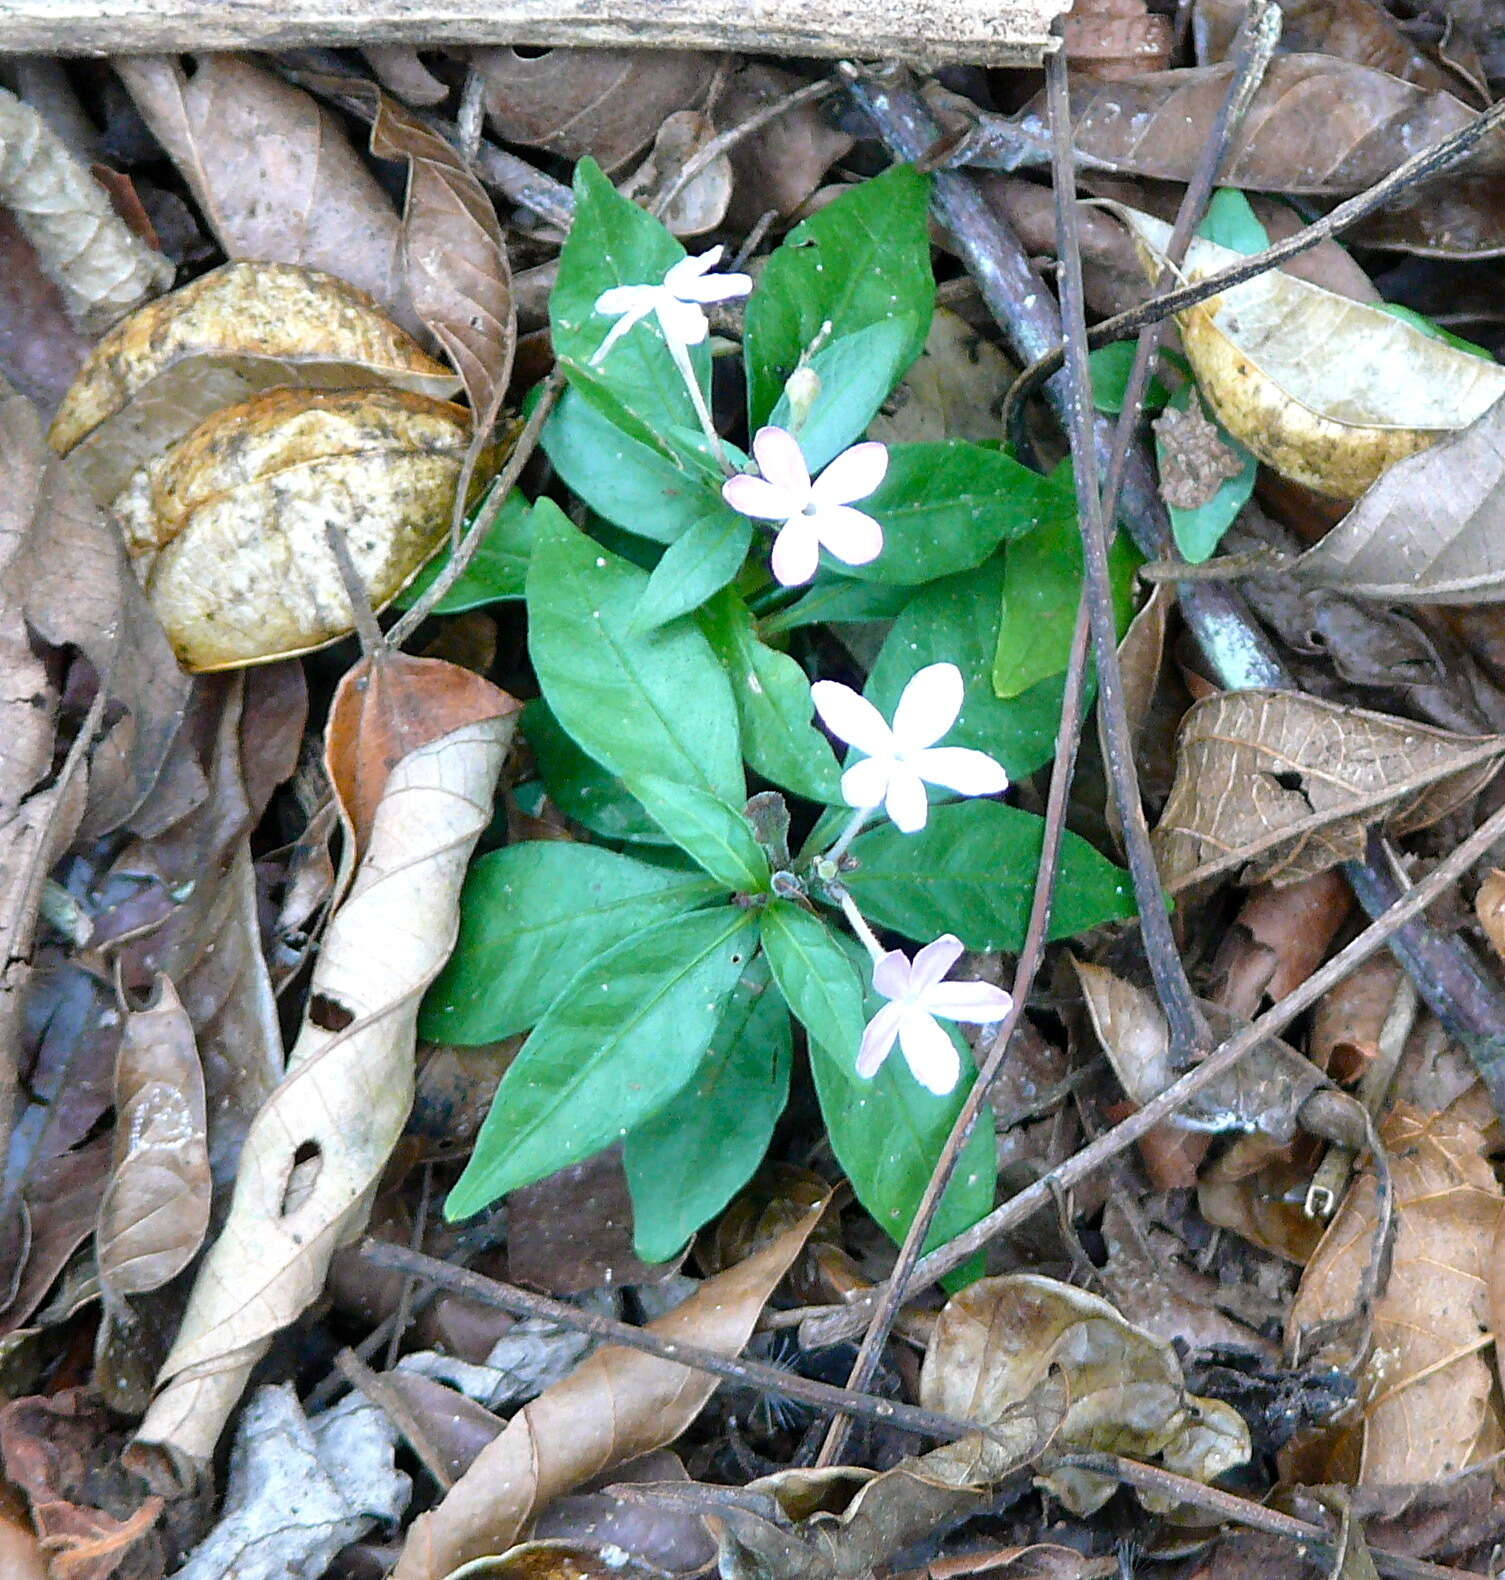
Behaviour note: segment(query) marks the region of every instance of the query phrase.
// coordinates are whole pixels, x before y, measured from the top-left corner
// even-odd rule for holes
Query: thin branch
[[[667,1340],[654,1333],[472,1272],[392,1243],[366,1239],[360,1253],[376,1267],[401,1273],[440,1287],[481,1305],[523,1316],[540,1318],[589,1334],[606,1342],[642,1351],[657,1358],[733,1381],[761,1392],[785,1395],[822,1411],[840,1411],[924,1437],[950,1442],[979,1434],[1005,1443],[1008,1439],[988,1426],[811,1380],[791,1372],[677,1340]]]

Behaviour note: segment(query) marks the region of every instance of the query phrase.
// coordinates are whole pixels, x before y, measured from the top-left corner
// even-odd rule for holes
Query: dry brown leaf
[[[142,241],[114,211],[103,189],[33,108],[0,88],[0,202],[11,211],[36,252],[45,272],[58,284],[71,316],[88,332],[98,333],[172,283],[175,268],[168,259]]]
[[[1111,81],[1167,68],[1173,51],[1175,30],[1167,16],[1150,14],[1144,0],[1077,0],[1064,24],[1064,47],[1073,69],[1085,77]]]
[[[246,1141],[226,1224],[199,1270],[182,1328],[159,1378],[160,1391],[140,1429],[141,1441],[162,1445],[193,1464],[207,1463],[225,1421],[269,1339],[319,1296],[333,1251],[359,1231],[411,1104],[418,1000],[454,945],[459,887],[473,845],[490,820],[493,789],[513,728],[517,704],[477,677],[470,677],[469,708],[435,724],[445,731],[393,765],[349,891],[331,922],[311,982],[304,1023],[289,1057],[286,1076],[258,1115]]]
[[[430,357],[365,294],[336,276],[290,264],[247,262],[226,264],[131,315],[97,345],[61,404],[47,436],[55,449],[67,455],[101,504],[112,501],[137,467],[222,408],[274,387],[344,388],[386,384],[437,398],[451,398],[461,386],[458,377]]]
[[[1163,881],[1172,892],[1237,867],[1242,882],[1290,883],[1362,856],[1367,828],[1379,826],[1398,836],[1427,826],[1469,799],[1493,776],[1505,751],[1505,738],[1467,736],[1294,693],[1250,690],[1216,694],[1191,707],[1181,725],[1177,779],[1153,837]]]
[[[770,209],[784,221],[792,218],[819,187],[830,167],[853,147],[853,137],[834,126],[821,105],[806,103],[780,114],[776,119],[741,139],[730,152],[734,181],[725,224],[735,234],[747,233]],[[748,60],[731,73],[715,105],[715,118],[721,128],[735,127],[769,104],[802,87],[804,79],[765,60]]]
[[[52,1580],[44,1551],[19,1496],[7,1486],[0,1489],[0,1573],[4,1573],[8,1580]]]
[[[31,399],[45,415],[55,408],[89,353],[90,340],[70,321],[58,288],[44,273],[36,253],[12,215],[0,209],[0,374],[20,393]]]
[[[711,52],[580,48],[520,54],[511,49],[473,49],[471,59],[484,80],[486,113],[492,129],[501,140],[541,148],[572,160],[590,154],[608,173],[616,170],[649,145],[667,115],[701,105],[716,73],[720,58]]]
[[[621,192],[657,214],[656,196],[673,188],[683,167],[715,137],[718,129],[709,116],[697,110],[680,110],[667,117],[655,137],[653,146],[629,179],[621,184]],[[728,154],[720,153],[679,192],[661,216],[663,223],[677,237],[697,236],[716,228],[724,220],[731,195],[734,175]]]
[[[1194,392],[1185,411],[1168,407],[1151,423],[1159,443],[1159,492],[1168,505],[1192,511],[1214,498],[1224,481],[1241,474],[1244,462],[1223,439],[1217,425],[1209,422]]]
[[[1246,1460],[1251,1452],[1248,1429],[1231,1405],[1187,1394],[1174,1348],[1130,1324],[1106,1300],[1048,1278],[1024,1274],[981,1279],[951,1299],[942,1311],[922,1369],[921,1396],[925,1407],[963,1418],[979,1418],[979,1404],[1026,1400],[1058,1367],[1064,1376],[1069,1404],[1052,1441],[1056,1449],[1100,1450],[1156,1460],[1181,1474],[1208,1481]],[[1043,1482],[1076,1514],[1091,1514],[1113,1494],[1113,1482],[1075,1470],[1055,1470]]]
[[[870,425],[869,436],[886,443],[956,439],[991,442],[1000,436],[999,412],[1017,371],[997,345],[956,314],[943,308],[935,310],[923,350]]]
[[[341,528],[370,605],[378,610],[395,597],[444,539],[471,430],[466,409],[401,390],[374,388],[349,391],[271,390],[216,413],[138,473],[116,504],[126,538],[151,603],[181,661],[191,669],[214,670],[293,656],[336,640],[354,628],[355,618],[325,532],[329,522]]]
[[[1373,1311],[1373,1341],[1358,1371],[1358,1414],[1299,1451],[1299,1477],[1313,1482],[1341,1481],[1369,1486],[1427,1483],[1485,1462],[1505,1447],[1489,1351],[1493,1318],[1488,1298],[1505,1201],[1485,1155],[1486,1139],[1473,1125],[1444,1113],[1429,1120],[1406,1104],[1396,1104],[1380,1132],[1391,1157],[1397,1227],[1391,1276]],[[1373,1251],[1376,1194],[1373,1172],[1367,1170],[1352,1187],[1307,1267],[1289,1318],[1288,1346],[1304,1349],[1303,1337],[1326,1321],[1347,1317],[1359,1295]]]
[[[244,60],[225,55],[199,55],[191,77],[174,56],[122,56],[111,61],[148,125],[179,169],[228,257],[300,264],[340,276],[368,293],[410,334],[423,332],[407,289],[402,262],[400,221],[384,191],[351,147],[337,120],[309,95]]]
[[[674,1440],[700,1412],[718,1379],[634,1350],[609,1346],[599,1349],[566,1378],[545,1391],[512,1418],[504,1432],[484,1449],[435,1511],[420,1517],[412,1526],[392,1580],[439,1580],[470,1559],[507,1549],[536,1514],[560,1494],[612,1467]],[[801,1212],[795,1224],[740,1264],[704,1281],[683,1303],[648,1327],[656,1336],[736,1355],[746,1343],[767,1299],[796,1258],[826,1207],[823,1199]]]
[[[1424,451],[1398,462],[1363,495],[1338,525],[1291,567],[1303,582],[1382,602],[1469,604],[1505,600],[1505,536],[1500,532],[1505,513],[1505,400],[1497,400],[1471,424]]]
[[[1496,953],[1505,958],[1505,871],[1493,868],[1480,885],[1475,898],[1476,915]]]
[[[387,90],[406,103],[421,106],[433,106],[441,103],[449,96],[450,88],[428,71],[415,47],[407,44],[375,44],[363,46],[361,52],[377,78]]]

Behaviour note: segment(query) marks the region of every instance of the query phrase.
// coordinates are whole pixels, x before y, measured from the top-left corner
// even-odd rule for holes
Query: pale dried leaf
[[[111,1175],[99,1212],[96,1253],[100,1283],[107,1295],[117,1298],[157,1289],[181,1272],[198,1250],[209,1223],[211,1184],[207,1149],[204,1081],[191,1024],[170,978],[158,980],[155,1002],[127,1016],[116,1060],[115,1093],[116,1123],[112,1139]]]
[[[1393,464],[1477,420],[1505,393],[1505,368],[1422,333],[1397,318],[1274,269],[1178,315],[1183,341],[1203,395],[1224,427],[1282,475],[1335,498],[1356,498]],[[1146,272],[1156,274],[1170,237],[1170,226],[1138,210],[1112,206],[1144,245]],[[1183,273],[1194,281],[1238,261],[1241,255],[1199,237],[1187,252]]]
[[[1000,438],[999,416],[1004,398],[1017,372],[998,346],[960,316],[942,307],[934,313],[923,350],[869,426],[868,437],[887,443],[964,439],[976,442]]]
[[[1486,1138],[1470,1124],[1445,1114],[1428,1119],[1404,1104],[1396,1104],[1380,1132],[1392,1159],[1396,1230],[1391,1276],[1373,1311],[1373,1341],[1358,1370],[1359,1411],[1302,1452],[1305,1466],[1323,1472],[1308,1479],[1382,1486],[1433,1481],[1489,1460],[1505,1446],[1505,1432],[1498,1414],[1489,1346],[1494,1317],[1487,1297],[1496,1262],[1496,1238],[1505,1219],[1505,1198],[1485,1156]],[[1352,1187],[1307,1267],[1290,1315],[1288,1343],[1301,1346],[1303,1336],[1326,1322],[1346,1318],[1360,1295],[1373,1253],[1376,1200],[1374,1175],[1367,1169]]]
[[[666,118],[644,160],[619,190],[657,213],[657,196],[674,186],[683,167],[717,135],[717,128],[709,116],[697,110],[680,110]],[[674,236],[699,236],[723,223],[734,185],[730,158],[724,151],[716,157],[681,190],[660,217]]]
[[[31,399],[45,415],[54,410],[88,354],[91,340],[69,319],[60,290],[46,275],[34,249],[9,211],[0,210],[0,374],[21,394]]]
[[[1195,393],[1184,411],[1169,406],[1151,424],[1159,443],[1159,490],[1168,505],[1192,511],[1214,499],[1224,481],[1241,474],[1244,461],[1225,443],[1216,424],[1209,422]]]
[[[1478,919],[1496,953],[1505,958],[1505,871],[1492,869],[1481,884],[1475,897],[1475,908]]]
[[[459,378],[429,356],[363,292],[338,277],[289,263],[228,263],[129,316],[97,345],[60,405],[48,434],[50,444],[65,455],[101,503],[111,502],[137,467],[219,410],[273,387],[344,388],[386,384],[437,398],[451,398],[460,388]]]
[[[1174,891],[1237,867],[1242,882],[1290,883],[1362,855],[1367,829],[1378,826],[1397,836],[1429,825],[1473,796],[1494,774],[1505,751],[1505,738],[1467,736],[1294,693],[1251,690],[1216,694],[1190,708],[1181,725],[1177,779],[1153,837],[1162,879]]]
[[[975,1416],[983,1399],[995,1410],[1001,1402],[1026,1400],[1058,1366],[1064,1375],[1070,1402],[1052,1443],[1059,1449],[1105,1450],[1160,1461],[1182,1473],[1208,1481],[1250,1457],[1249,1429],[1229,1405],[1188,1395],[1174,1348],[1129,1323],[1103,1299],[1042,1276],[1024,1274],[982,1279],[951,1299],[942,1311],[921,1374],[921,1398],[926,1407],[960,1417]],[[1113,1494],[1113,1483],[1075,1471],[1056,1471],[1045,1482],[1076,1514],[1092,1513]]]
[[[674,1440],[699,1413],[718,1379],[634,1350],[608,1345],[514,1416],[502,1434],[486,1447],[434,1512],[421,1516],[411,1528],[392,1580],[440,1580],[469,1559],[508,1548],[536,1514],[558,1495],[612,1467]],[[827,1204],[822,1199],[800,1214],[795,1224],[745,1261],[704,1281],[684,1302],[648,1326],[654,1335],[736,1355],[747,1341],[766,1301],[799,1253]]]
[[[0,202],[10,209],[37,253],[45,272],[58,284],[70,313],[84,329],[96,334],[173,283],[173,263],[143,242],[115,212],[104,190],[32,107],[0,88]]]
[[[401,223],[383,189],[352,149],[337,120],[308,94],[246,61],[227,55],[200,55],[191,78],[176,57],[124,55],[111,61],[144,118],[183,176],[228,257],[300,264],[342,277],[369,294],[410,334],[423,330],[409,297],[401,257]]]
[[[471,433],[469,412],[460,407],[392,388],[342,391],[270,390],[212,416],[136,475],[116,507],[150,602],[184,665],[196,670],[215,670],[291,656],[334,641],[354,628],[354,615],[326,535],[327,523],[340,527],[371,607],[379,609],[395,597],[441,543],[450,523],[454,494]]]
[[[516,703],[488,686],[472,718],[395,764],[349,893],[333,918],[312,978],[304,1024],[289,1057],[287,1075],[259,1114],[246,1141],[228,1220],[199,1270],[185,1320],[159,1380],[161,1390],[140,1430],[143,1441],[168,1445],[190,1462],[205,1463],[251,1369],[271,1338],[319,1296],[333,1250],[358,1232],[411,1105],[416,1014],[419,1000],[454,945],[459,887],[474,843],[490,820],[492,794],[514,723]]]
[[[376,44],[363,46],[361,52],[377,78],[387,90],[408,104],[430,106],[442,103],[449,95],[449,87],[428,71],[416,48],[407,44]]]
[[[1338,525],[1290,568],[1303,582],[1386,603],[1487,603],[1505,600],[1505,400],[1497,399],[1479,418],[1420,453],[1401,460],[1369,488]]]

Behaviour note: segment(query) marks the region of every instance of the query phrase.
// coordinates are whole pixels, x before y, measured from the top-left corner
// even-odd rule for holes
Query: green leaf
[[[542,432],[541,444],[565,484],[596,513],[622,529],[662,543],[670,543],[720,505],[721,471],[693,447],[661,438],[656,445],[645,444],[615,424],[575,391],[567,389]]]
[[[921,667],[946,660],[959,666],[966,686],[962,713],[942,744],[968,746],[990,753],[1015,780],[1032,773],[1053,756],[1063,688],[1059,678],[1043,681],[1010,700],[999,699],[992,690],[992,672],[999,637],[1006,557],[997,554],[975,570],[929,584],[916,593],[894,623],[869,676],[865,693],[889,719],[906,684]]]
[[[556,841],[538,841],[509,846],[478,858],[469,869],[461,899],[459,937],[453,954],[423,1000],[420,1034],[434,1041],[463,1044],[492,1042],[533,1026],[578,971],[601,954],[659,922],[725,897],[723,887],[707,877],[664,870],[596,846]]]
[[[772,985],[766,959],[760,955],[751,962],[727,1003],[697,1075],[670,1103],[631,1132],[626,1139],[624,1163],[634,1211],[635,1251],[648,1262],[669,1260],[681,1249],[693,1233],[719,1213],[753,1175],[762,1160],[787,1099],[792,1064],[789,1011]]]
[[[826,924],[810,912],[786,900],[775,900],[764,909],[762,935],[764,950],[783,998],[805,1027],[812,1046],[818,1044],[851,1081],[856,1081],[855,1064],[866,1022],[863,982],[845,946]]]
[[[559,723],[591,757],[622,778],[656,774],[699,789],[737,806],[746,798],[736,714],[729,683],[701,630],[686,620],[645,633],[634,630],[634,616],[649,579],[646,574],[613,555],[578,531],[556,508],[541,500],[534,510],[541,517],[527,586],[530,652],[543,694]]]
[[[1136,350],[1136,342],[1131,340],[1113,342],[1091,353],[1089,357],[1089,372],[1094,404],[1097,410],[1114,416],[1122,411]],[[1146,392],[1143,409],[1148,412],[1159,411],[1169,397],[1169,390],[1156,374],[1152,373]]]
[[[816,623],[835,624],[891,619],[897,616],[914,595],[911,588],[854,581],[822,570],[808,591],[794,602],[759,620],[760,633],[769,637]]]
[[[812,475],[862,436],[916,353],[912,350],[915,322],[907,316],[876,324],[837,339],[812,356],[806,365],[819,381],[819,392],[802,421],[796,426],[787,390],[781,395],[767,422],[794,431]]]
[[[771,876],[767,858],[757,843],[750,825],[739,811],[705,790],[647,773],[629,778],[627,786],[670,837],[716,880],[737,893],[766,893]]]
[[[832,341],[889,320],[911,318],[911,338],[897,370],[901,375],[922,349],[933,313],[935,296],[928,227],[929,179],[908,166],[897,166],[853,188],[796,227],[769,260],[746,307],[744,349],[748,383],[749,426],[754,429],[766,422],[802,354],[821,336]]]
[[[1014,538],[1050,520],[1076,516],[1069,478],[1044,477],[1000,452],[961,440],[890,445],[888,473],[877,491],[857,506],[880,523],[885,537],[881,554],[866,566],[842,566],[842,573],[855,579],[905,585],[925,583],[975,567],[985,560],[1004,538]]]
[[[651,575],[634,617],[635,631],[650,631],[698,608],[737,577],[743,566],[754,532],[749,520],[720,503],[693,525],[668,548]]]
[[[998,801],[975,800],[933,807],[924,830],[906,836],[887,823],[855,839],[850,851],[860,865],[842,879],[859,909],[872,922],[924,943],[950,931],[969,949],[1017,952],[1023,944],[1043,839],[1043,819]],[[1130,876],[1081,838],[1068,832],[1063,841],[1049,937],[1065,938],[1107,921],[1136,915]]]
[[[655,845],[672,843],[618,778],[585,754],[563,729],[542,698],[526,703],[521,718],[522,731],[533,753],[539,776],[551,800],[560,811],[601,838]]]
[[[1402,321],[1430,338],[1441,341],[1457,349],[1491,362],[1496,360],[1491,351],[1454,333],[1421,313],[1397,303],[1382,302],[1374,304],[1376,309]]]
[[[1080,536],[1075,522],[1062,519],[1048,523],[1010,544],[1006,550],[1000,626],[993,671],[993,690],[998,697],[1011,700],[1039,682],[1062,673],[1068,665],[1072,637],[1084,574]],[[1132,618],[1134,577],[1142,560],[1124,533],[1119,533],[1109,550],[1110,583],[1120,636]]]
[[[598,1152],[661,1109],[693,1077],[731,993],[756,946],[756,913],[728,907],[696,912],[664,921],[598,957],[576,976],[541,1019],[502,1080],[470,1160],[444,1206],[450,1220],[471,1216],[512,1190]]]
[[[760,642],[750,611],[740,597],[728,588],[706,603],[699,620],[728,675],[737,707],[746,759],[765,779],[810,799],[834,804],[840,801],[840,772],[829,740],[811,722],[813,711],[808,676],[794,659]]]
[[[698,422],[691,399],[653,315],[631,327],[613,346],[599,366],[590,362],[617,320],[595,310],[596,299],[611,286],[659,284],[669,269],[686,255],[682,246],[658,220],[618,193],[593,159],[587,157],[577,163],[574,176],[575,218],[560,254],[557,281],[549,299],[553,350],[573,386],[615,424],[646,444],[655,445],[654,431],[672,423],[693,428]],[[704,343],[689,352],[703,389],[709,378],[709,349]]]
[[[468,566],[432,612],[436,614],[457,614],[495,601],[522,599],[532,546],[535,525],[531,507],[521,492],[513,488],[487,525],[481,528],[484,538]],[[447,548],[426,566],[397,600],[399,607],[409,608],[424,594],[450,560]]]
[[[1241,442],[1228,432],[1203,404],[1203,415],[1217,428],[1220,439],[1243,463],[1241,471],[1235,476],[1223,479],[1216,493],[1202,505],[1189,510],[1166,503],[1175,541],[1183,557],[1191,564],[1202,563],[1213,555],[1226,531],[1253,493],[1258,465],[1256,457]],[[1170,407],[1180,411],[1187,410],[1193,391],[1193,385],[1186,385],[1171,398]],[[1157,460],[1164,465],[1165,446],[1157,434],[1156,441]]]
[[[1197,230],[1197,235],[1231,250],[1250,255],[1266,250],[1270,244],[1268,232],[1255,213],[1245,194],[1236,188],[1220,188],[1214,195]]]

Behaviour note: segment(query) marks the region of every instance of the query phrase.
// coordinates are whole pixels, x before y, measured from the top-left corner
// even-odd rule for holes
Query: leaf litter
[[[716,51],[429,46],[27,64],[0,94],[1,436],[11,483],[0,524],[3,1296],[0,1565],[22,1577],[551,1575],[1060,1575],[1162,1573],[1478,1573],[1505,1535],[1499,1369],[1501,893],[1497,843],[1355,969],[1331,958],[1495,814],[1505,704],[1499,626],[1501,132],[1299,260],[1179,313],[1133,427],[1125,536],[1110,562],[1127,698],[1070,637],[1089,572],[1047,404],[1004,433],[1010,381],[1054,342],[1053,121],[1039,70],[904,83]],[[1184,33],[1137,0],[1083,0],[1065,28],[1088,301],[1102,315],[1152,297],[1180,190],[1207,174],[1224,189],[1178,268],[1196,281],[1478,125],[1505,68],[1486,16],[1370,0],[1282,0],[1282,52],[1248,67],[1241,3],[1197,0]],[[885,481],[856,504],[883,546],[868,567],[825,556],[805,586],[769,577],[769,534],[735,507],[779,428],[812,474],[864,441],[885,449]],[[893,827],[861,792],[878,737],[820,728],[813,681],[834,682],[926,757],[927,781]],[[470,1269],[456,1288],[368,1262],[365,1237]],[[956,719],[939,741],[901,700],[942,669]],[[1050,929],[1028,918],[1037,865],[1066,825]],[[1022,1015],[989,1101],[976,1076],[1012,994]],[[1134,914],[1168,902],[1183,999]],[[1124,406],[1128,341],[1094,361],[1098,409]],[[1078,680],[1099,727],[1063,800],[1050,783],[1082,732]],[[1148,877],[1122,815],[1124,777],[1155,831]],[[905,1242],[902,1298],[853,1353]],[[382,642],[396,599],[421,658]],[[1014,236],[946,196],[988,193]],[[1231,87],[1249,98],[1212,170]],[[1123,706],[1135,762],[1124,764],[1107,713]],[[858,1075],[860,1043],[904,1053]]]

